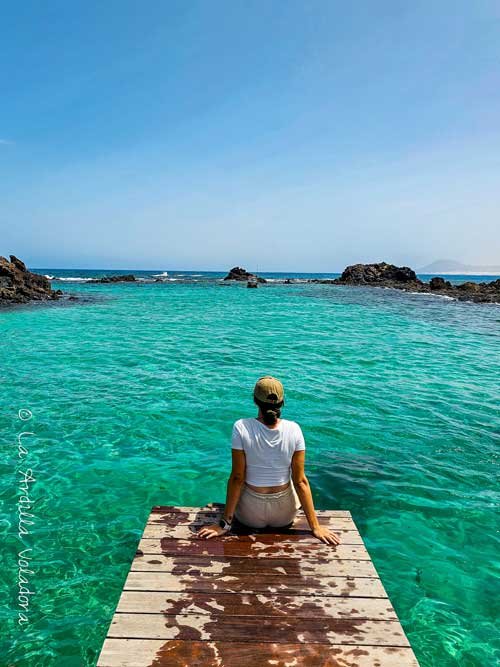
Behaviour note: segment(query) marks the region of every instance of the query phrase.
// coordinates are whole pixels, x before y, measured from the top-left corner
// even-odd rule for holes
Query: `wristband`
[[[222,529],[230,531],[229,530],[231,529],[232,525],[232,524],[228,522],[223,518],[222,517],[219,521],[219,525]]]

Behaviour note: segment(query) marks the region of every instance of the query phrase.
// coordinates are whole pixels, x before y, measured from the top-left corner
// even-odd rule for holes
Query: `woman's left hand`
[[[198,537],[203,538],[210,538],[222,535],[229,531],[224,529],[218,524],[211,524],[206,526],[205,526],[198,531]]]
[[[312,534],[316,537],[322,541],[327,544],[331,544],[335,546],[339,545],[341,541],[340,536],[335,533],[331,532],[327,527],[323,526],[319,526],[312,530]]]

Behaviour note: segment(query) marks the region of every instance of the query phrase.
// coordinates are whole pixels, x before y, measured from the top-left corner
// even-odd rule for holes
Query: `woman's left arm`
[[[232,449],[232,470],[228,480],[227,487],[226,502],[223,514],[224,519],[231,523],[233,519],[235,509],[238,503],[245,480],[246,466],[246,460],[244,450]],[[218,524],[211,524],[202,528],[198,533],[198,537],[209,538],[226,533]]]
[[[304,470],[305,454],[305,450],[299,450],[294,453],[291,464],[292,474],[292,478],[295,488],[313,535],[327,544],[337,545],[340,544],[340,538],[337,534],[332,532],[325,526],[320,525],[315,510],[310,486]]]

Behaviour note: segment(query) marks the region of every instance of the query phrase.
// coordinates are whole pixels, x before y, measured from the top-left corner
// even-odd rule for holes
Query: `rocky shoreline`
[[[494,281],[481,283],[470,281],[455,285],[441,277],[433,277],[428,283],[419,279],[414,271],[408,267],[400,267],[382,262],[374,264],[357,264],[346,267],[341,276],[335,279],[310,279],[312,283],[368,287],[380,287],[397,289],[409,292],[420,292],[440,295],[462,301],[472,301],[478,303],[500,303],[500,279]]]
[[[390,288],[410,292],[427,293],[447,297],[461,301],[470,301],[478,303],[500,303],[500,279],[494,281],[481,283],[470,281],[455,285],[441,277],[433,277],[429,282],[425,282],[418,278],[414,270],[409,267],[395,265],[384,262],[369,264],[357,264],[346,267],[339,278],[313,278],[302,280],[291,278],[285,278],[272,281],[284,284],[293,284],[299,282],[347,286]],[[233,267],[223,280],[228,281],[244,282],[252,279],[262,283],[269,282],[263,278],[251,273],[240,267]]]
[[[224,278],[218,280],[218,285],[229,285],[233,283],[273,283],[290,284],[305,283],[344,286],[389,288],[408,292],[425,293],[447,297],[455,300],[479,303],[500,303],[500,279],[482,283],[467,281],[461,284],[453,284],[444,278],[435,276],[428,282],[421,281],[412,268],[382,262],[370,264],[356,264],[346,267],[339,278],[274,278],[269,281],[238,266],[233,267]],[[59,289],[53,291],[49,277],[30,272],[21,260],[11,254],[10,261],[0,256],[0,305],[11,304],[24,304],[34,301],[56,300],[64,297],[69,300],[77,300],[76,296],[65,294]],[[148,278],[137,277],[133,274],[123,274],[81,279],[87,284],[105,284],[128,283],[141,284],[147,282],[164,282],[164,279],[156,277]]]
[[[0,305],[19,304],[24,304],[34,301],[58,300],[63,294],[61,290],[53,290],[49,280],[44,276],[30,272],[24,263],[14,255],[10,255],[10,261],[5,258],[0,256]]]

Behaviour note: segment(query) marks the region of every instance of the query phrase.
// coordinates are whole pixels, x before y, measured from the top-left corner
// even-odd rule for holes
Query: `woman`
[[[298,509],[303,508],[313,535],[327,544],[336,545],[340,543],[339,537],[324,526],[320,526],[314,508],[311,489],[304,471],[305,453],[305,443],[299,424],[281,418],[281,409],[284,404],[284,390],[280,381],[270,376],[258,379],[254,389],[254,401],[259,410],[257,418],[240,419],[234,423],[232,435],[232,471],[228,481],[226,503],[223,517],[219,523],[203,527],[198,534],[201,538],[210,538],[230,532],[233,516],[241,523],[254,528],[271,527],[288,527],[293,523]]]

